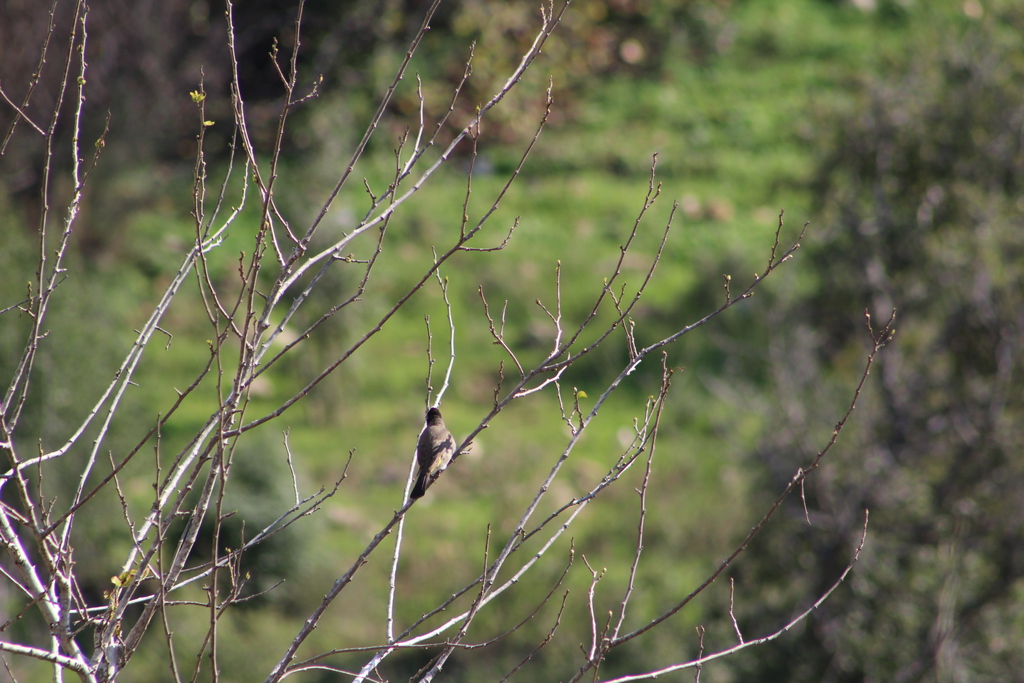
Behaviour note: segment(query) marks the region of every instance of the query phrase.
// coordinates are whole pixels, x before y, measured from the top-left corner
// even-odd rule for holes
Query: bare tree
[[[69,670],[85,681],[112,681],[130,664],[147,632],[162,630],[173,680],[194,680],[205,657],[213,680],[219,679],[218,623],[245,598],[244,554],[321,509],[343,482],[303,495],[293,468],[294,502],[232,550],[215,542],[230,514],[223,504],[240,445],[260,426],[273,421],[286,428],[290,409],[357,353],[420,291],[437,283],[447,305],[449,343],[444,381],[435,393],[427,373],[428,404],[438,405],[457,366],[456,325],[442,271],[456,255],[500,252],[515,238],[518,222],[492,230],[492,218],[535,147],[554,104],[550,88],[533,137],[487,210],[471,220],[469,206],[482,123],[531,68],[568,7],[542,6],[534,39],[502,86],[448,140],[455,104],[472,70],[472,56],[443,116],[428,122],[422,90],[418,116],[396,149],[393,175],[385,188],[361,181],[369,208],[343,234],[327,239],[321,227],[340,192],[348,191],[440,3],[433,1],[376,110],[316,215],[308,224],[297,225],[275,196],[285,133],[292,112],[318,95],[318,82],[299,73],[302,0],[290,57],[271,53],[286,94],[271,145],[262,150],[252,136],[238,74],[232,6],[227,3],[228,59],[232,69],[235,153],[217,189],[210,188],[204,152],[205,94],[201,83],[191,95],[199,115],[193,198],[194,238],[130,350],[71,435],[57,447],[33,449],[20,430],[40,351],[47,342],[47,316],[67,274],[69,243],[80,212],[87,180],[105,145],[102,135],[85,161],[81,116],[88,89],[88,7],[79,0],[69,35],[46,35],[40,65],[54,42],[67,41],[61,94],[45,122],[32,115],[33,89],[18,95],[4,87],[3,98],[14,115],[9,134],[40,135],[46,142],[35,276],[24,301],[3,303],[3,314],[28,321],[27,339],[6,381],[0,420],[0,445],[8,460],[1,479],[0,534],[7,557],[3,579],[20,606],[7,627],[38,611],[46,624],[45,637],[0,641],[0,651],[49,662],[57,681]],[[746,300],[796,252],[800,238],[784,244],[782,216],[763,271],[737,290],[727,275],[720,305],[695,321],[643,346],[636,337],[635,311],[657,271],[676,211],[668,209],[640,285],[629,287],[621,274],[661,195],[654,159],[645,194],[603,284],[594,290],[588,314],[574,321],[562,314],[560,265],[553,264],[554,296],[539,308],[546,320],[550,347],[532,363],[505,335],[505,308],[480,287],[481,321],[503,354],[491,403],[459,446],[453,464],[509,405],[547,393],[556,396],[569,439],[552,457],[550,471],[506,538],[485,549],[480,575],[409,625],[399,625],[394,610],[405,519],[416,502],[408,498],[413,463],[403,503],[334,581],[290,642],[258,644],[281,652],[266,678],[268,683],[311,669],[335,669],[331,656],[362,652],[365,664],[349,674],[356,681],[381,680],[378,668],[397,651],[430,646],[438,652],[415,679],[433,681],[457,649],[486,647],[497,640],[469,643],[475,619],[547,560],[564,563],[563,578],[575,560],[550,558],[551,550],[587,506],[631,469],[643,469],[637,500],[635,550],[615,611],[598,615],[594,597],[603,574],[587,565],[593,579],[588,596],[560,596],[557,583],[530,613],[531,618],[549,601],[560,605],[548,635],[509,675],[524,665],[553,637],[564,609],[589,613],[591,635],[569,680],[596,679],[609,652],[664,625],[732,565],[789,494],[798,490],[835,443],[854,408],[876,354],[892,335],[892,321],[870,333],[871,347],[859,384],[827,443],[796,474],[744,540],[703,581],[644,626],[630,626],[626,615],[638,588],[633,581],[643,560],[645,519],[660,422],[674,372],[664,352],[671,344]],[[388,229],[412,196],[428,187],[437,171],[468,146],[464,218],[437,246],[432,265],[364,327],[345,351],[304,378],[302,388],[272,409],[256,411],[251,405],[254,382],[295,355],[340,312],[361,302],[375,285],[375,264],[389,238]],[[104,459],[111,423],[122,411],[142,359],[165,334],[160,324],[177,296],[194,287],[209,326],[209,355],[198,373],[126,452]],[[630,442],[581,496],[551,501],[553,483],[610,395],[643,363],[660,363],[660,390],[639,407]],[[386,553],[392,536],[387,614],[376,647],[299,653],[323,616],[372,555]],[[100,499],[114,500],[125,513],[120,532],[128,549],[102,602],[90,597],[81,585],[82,558],[74,550],[90,542],[76,521],[82,507]],[[704,644],[703,630],[694,635],[700,655],[609,680],[639,680],[690,667],[699,676],[701,664],[776,638],[808,615],[845,578],[864,543],[863,535],[837,583],[775,632],[749,639],[732,618],[737,642]],[[568,369],[614,337],[624,338],[629,353],[588,410],[581,405],[582,392],[562,385]],[[242,209],[256,205],[261,218],[231,283],[212,276],[209,256],[224,247],[227,229],[242,229]],[[203,391],[217,396],[211,411],[183,448],[169,455],[160,453],[160,435],[170,419]],[[199,608],[209,613],[208,630],[189,673],[175,655],[174,614]],[[119,477],[150,448],[158,455],[149,469],[154,491],[148,509],[140,514],[127,502]],[[54,133],[59,123],[74,128],[69,200],[63,213],[56,212]],[[361,272],[345,294],[323,308],[312,295],[334,269],[355,267]],[[59,502],[47,492],[45,477],[58,469],[76,476],[73,496]],[[213,525],[213,557],[194,559],[202,525]],[[208,597],[204,604],[178,599],[184,587],[202,584]],[[286,332],[302,318],[314,321],[293,335]],[[73,104],[70,121],[63,121],[64,98]],[[428,368],[436,363],[431,343]]]

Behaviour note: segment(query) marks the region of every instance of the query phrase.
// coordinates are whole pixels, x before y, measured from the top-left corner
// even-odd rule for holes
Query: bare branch
[[[608,679],[603,683],[626,683],[630,681],[653,679],[668,673],[689,668],[697,668],[710,661],[723,658],[748,648],[758,646],[775,640],[803,621],[820,606],[839,586],[846,578],[857,561],[866,541],[868,514],[865,509],[864,523],[861,536],[852,558],[836,581],[824,592],[820,595],[810,607],[798,615],[774,632],[762,637],[740,643],[732,647],[707,655],[701,655],[697,659],[638,674],[634,674]],[[701,643],[703,646],[703,631],[700,630]]]

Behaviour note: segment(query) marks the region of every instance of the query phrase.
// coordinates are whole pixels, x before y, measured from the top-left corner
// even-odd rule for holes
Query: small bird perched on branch
[[[415,485],[410,495],[413,500],[423,496],[427,488],[437,476],[440,471],[447,467],[455,452],[455,442],[451,434],[445,426],[439,409],[435,407],[429,409],[426,414],[426,426],[419,438],[417,449],[418,476]]]

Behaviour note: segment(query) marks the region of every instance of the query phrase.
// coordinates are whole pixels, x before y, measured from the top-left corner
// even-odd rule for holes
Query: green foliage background
[[[493,306],[509,299],[507,326],[515,347],[539,357],[550,340],[535,299],[553,302],[555,261],[560,259],[563,312],[572,321],[585,314],[641,204],[654,153],[665,197],[639,237],[644,253],[653,253],[673,200],[681,207],[654,285],[636,319],[641,341],[698,318],[723,299],[722,274],[740,284],[764,266],[781,207],[791,236],[809,220],[805,251],[755,299],[670,350],[670,363],[679,367],[659,444],[650,515],[632,620],[638,626],[687,593],[732,549],[794,472],[825,444],[861,371],[868,336],[860,328],[866,307],[878,326],[897,308],[899,334],[876,368],[851,430],[806,491],[811,527],[796,499],[733,569],[737,616],[747,638],[770,632],[807,605],[838,576],[859,536],[863,508],[872,510],[868,547],[852,578],[805,624],[776,642],[704,668],[707,681],[1022,681],[1024,507],[1021,421],[1024,117],[1024,12],[1013,2],[587,0],[577,3],[520,90],[484,125],[469,215],[486,210],[536,126],[550,74],[554,84],[555,114],[492,226],[520,224],[505,252],[460,260],[448,269],[460,359],[444,406],[448,425],[458,435],[475,426],[490,398],[500,354],[488,336],[477,287]],[[231,617],[220,642],[224,680],[254,680],[269,668],[304,617],[400,501],[423,406],[425,315],[431,316],[436,355],[445,335],[440,294],[424,290],[364,350],[286,416],[304,490],[335,481],[353,454],[343,488],[322,513],[247,559],[255,590],[285,582]],[[117,96],[106,155],[94,175],[69,277],[52,319],[25,438],[58,443],[87,408],[90,392],[112,372],[191,236],[189,145],[198,121],[146,125],[134,99]],[[479,572],[488,524],[499,539],[563,446],[554,399],[511,410],[515,417],[487,431],[409,516],[399,590],[398,620],[411,621]],[[276,195],[300,224],[318,209],[401,52],[417,12],[396,2],[371,15],[362,3],[313,4],[304,54],[306,74],[325,72],[325,91],[294,122]],[[466,173],[453,167],[427,188],[394,223],[374,278],[379,285],[358,310],[335,319],[288,368],[270,374],[256,403],[268,408],[294,392],[398,296],[461,218]],[[445,7],[416,61],[431,116],[440,113],[475,38],[475,75],[452,120],[460,126],[513,64],[536,20],[533,4],[468,1]],[[165,322],[173,343],[149,353],[131,405],[115,425],[113,446],[127,449],[210,354],[198,300],[185,294]],[[619,599],[635,542],[635,482],[603,494],[572,531],[575,553],[609,565],[598,593],[598,613]],[[608,662],[604,675],[658,667],[696,654],[695,625],[706,624],[708,648],[732,644],[727,583]],[[16,148],[5,160],[0,289],[4,308],[23,296],[32,244],[32,184],[18,173],[32,150]],[[292,495],[278,423],[248,443],[230,503],[253,529]],[[311,647],[378,643],[387,565],[376,557],[329,613]],[[633,375],[569,464],[579,494],[599,476],[659,378],[650,369]],[[453,680],[496,680],[535,646],[555,618],[551,605],[496,648],[456,656],[449,672]],[[373,188],[387,183],[395,143],[417,108],[415,85],[406,81],[384,123],[363,173]],[[567,614],[555,639],[527,669],[530,680],[557,680],[573,670],[588,628],[584,614]],[[96,597],[106,588],[124,542],[112,533],[119,509],[87,508],[97,541],[83,569]],[[520,621],[558,577],[554,566],[538,572],[476,626],[481,642]],[[276,95],[255,56],[249,74],[257,139],[267,140]],[[251,9],[253,55],[272,33],[289,46],[288,12],[270,3]],[[120,680],[156,681],[169,676],[157,633]],[[608,377],[611,356],[626,353],[621,339],[575,371],[565,383],[586,391]],[[249,211],[213,267],[227,283],[259,217]],[[171,453],[210,410],[195,400],[167,426],[161,446]],[[7,313],[0,324],[0,373],[8,376],[26,324]],[[213,149],[229,128],[226,95],[208,61]],[[181,40],[210,51],[218,13],[194,13]],[[368,204],[358,192],[339,197],[328,228],[342,231]],[[204,632],[206,615],[199,609],[176,626],[183,650]],[[392,681],[412,675],[430,655],[414,651],[392,663]],[[145,508],[150,493],[140,465],[138,478],[126,477],[129,503]],[[187,89],[158,90],[164,116],[187,99]],[[18,681],[48,678],[46,669],[15,660]],[[578,558],[567,585],[585,593],[590,578]],[[132,78],[111,67],[112,92]],[[167,83],[187,84],[188,71],[168,71]],[[646,264],[628,263],[628,280],[635,281]],[[54,493],[73,485],[55,472]],[[505,234],[493,226],[486,239],[497,245]]]

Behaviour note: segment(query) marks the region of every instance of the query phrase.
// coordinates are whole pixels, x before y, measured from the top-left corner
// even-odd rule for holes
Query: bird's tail
[[[418,475],[416,482],[410,495],[411,499],[417,499],[423,496],[426,490],[429,476],[429,470],[421,468]]]

